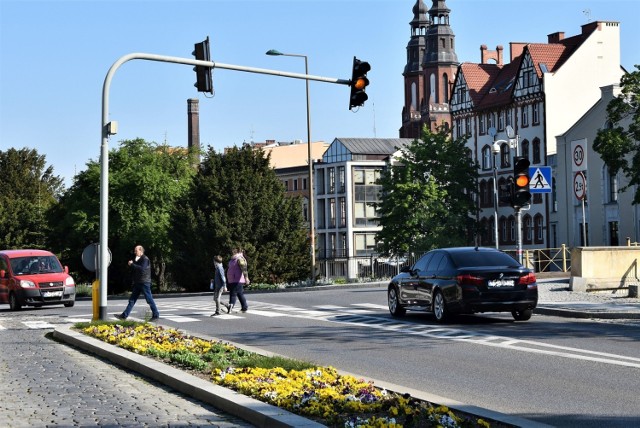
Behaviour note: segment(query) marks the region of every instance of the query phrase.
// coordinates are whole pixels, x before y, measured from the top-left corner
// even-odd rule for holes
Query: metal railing
[[[386,257],[376,254],[365,256],[324,258],[317,260],[318,277],[329,279],[344,279],[348,281],[369,281],[386,280],[398,274],[403,266],[412,266],[424,253],[413,253],[403,257]],[[571,249],[563,245],[559,248],[533,249],[524,250],[523,264],[537,272],[568,272],[571,268]],[[517,259],[517,250],[502,250],[506,253]]]

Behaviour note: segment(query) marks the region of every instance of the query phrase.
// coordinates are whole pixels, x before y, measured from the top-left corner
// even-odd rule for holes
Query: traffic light
[[[212,75],[212,67],[196,65],[193,70],[196,72],[197,82],[193,85],[197,88],[198,92],[207,92],[213,94]],[[206,61],[210,61],[210,55],[209,36],[204,41],[195,44],[193,54],[196,60]]]
[[[520,208],[528,204],[531,198],[531,195],[529,187],[530,183],[529,170],[530,162],[526,157],[518,156],[514,156],[514,171],[513,180],[514,184],[513,207],[516,208]]]
[[[366,76],[367,72],[372,68],[368,62],[361,61],[354,57],[353,64],[351,81],[350,82],[350,96],[349,109],[362,106],[368,98],[364,88],[369,85],[369,81]]]

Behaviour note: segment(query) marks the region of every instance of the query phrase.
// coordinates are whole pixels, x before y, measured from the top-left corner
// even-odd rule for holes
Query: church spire
[[[417,0],[413,8],[413,18],[410,23],[411,29],[411,36],[408,44],[406,48],[407,54],[407,61],[403,71],[405,89],[404,104],[402,112],[402,126],[399,133],[401,138],[420,138],[421,129],[420,114],[420,107],[423,103],[424,89],[424,81],[422,69],[422,64],[426,46],[426,35],[429,24],[429,20],[427,15],[428,9],[423,0]]]

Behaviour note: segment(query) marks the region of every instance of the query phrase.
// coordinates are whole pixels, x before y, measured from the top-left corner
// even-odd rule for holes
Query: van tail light
[[[536,283],[536,278],[534,274],[533,273],[529,273],[519,278],[518,284],[523,285],[528,285]]]
[[[461,274],[463,275],[459,275],[456,277],[457,283],[461,286],[482,286],[484,283],[484,279],[480,278],[480,277],[468,274]]]

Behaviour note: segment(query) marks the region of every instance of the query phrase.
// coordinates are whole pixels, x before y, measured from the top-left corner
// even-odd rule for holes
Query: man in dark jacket
[[[127,307],[121,315],[115,315],[119,319],[127,319],[141,293],[144,294],[146,301],[149,305],[152,312],[151,322],[159,319],[159,313],[151,293],[151,273],[150,262],[148,258],[144,253],[144,249],[141,245],[137,245],[134,250],[136,259],[128,261],[128,265],[131,267],[133,275],[133,289]]]

